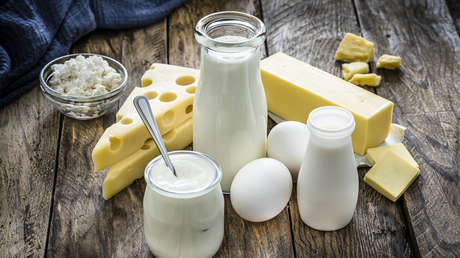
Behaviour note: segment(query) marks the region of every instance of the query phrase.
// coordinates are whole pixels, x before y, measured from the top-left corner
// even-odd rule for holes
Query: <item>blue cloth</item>
[[[73,43],[86,34],[98,28],[113,29],[120,29],[141,26],[159,21],[185,0],[52,0],[0,0],[0,108],[38,84],[38,76],[42,67],[52,60],[67,53]]]

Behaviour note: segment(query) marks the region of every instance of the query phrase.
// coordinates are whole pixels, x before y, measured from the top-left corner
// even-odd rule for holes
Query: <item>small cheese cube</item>
[[[330,105],[339,106],[351,112],[355,118],[356,126],[352,136],[353,151],[363,156],[366,152],[367,148],[376,146],[383,142],[389,133],[392,117],[393,103],[373,93],[326,72],[287,55],[282,53],[277,53],[261,61],[261,76],[267,99],[268,110],[286,120],[292,120],[305,123],[310,112],[316,108]]]
[[[374,73],[370,73],[372,74],[355,74],[349,81],[354,84],[356,85],[363,86],[379,86],[379,85],[381,81],[381,76],[378,75]]]
[[[395,69],[399,68],[401,64],[401,57],[384,54],[378,60],[376,66],[377,68],[390,69],[392,70]]]
[[[159,155],[159,152],[155,144],[152,139],[148,139],[145,143],[139,150],[122,160],[109,167],[108,171],[104,180],[102,188],[103,193],[103,197],[106,201],[131,184],[137,179],[143,177],[145,168],[150,161],[155,157]],[[163,136],[163,140],[168,151],[180,150],[186,147],[192,142],[193,134],[193,123],[191,118],[175,129],[164,135]]]
[[[349,62],[359,61],[368,62],[374,57],[374,43],[370,42],[359,36],[355,35],[351,33],[346,33],[338,48],[336,52],[335,58],[342,61]]]
[[[369,68],[367,63],[365,62],[353,62],[351,63],[346,63],[342,64],[342,72],[343,78],[346,80],[350,80],[354,74],[364,74],[369,72]]]
[[[379,160],[383,157],[386,152],[390,150],[394,152],[404,159],[409,163],[415,168],[419,170],[418,164],[416,162],[412,156],[406,148],[402,143],[398,143],[398,144],[389,145],[376,147],[372,148],[369,148],[366,155],[367,160],[373,165],[379,162]]]
[[[419,170],[415,168],[408,162],[394,151],[388,150],[383,156],[366,174],[364,178],[364,181],[387,198],[394,202],[402,195],[417,177],[419,174]]]

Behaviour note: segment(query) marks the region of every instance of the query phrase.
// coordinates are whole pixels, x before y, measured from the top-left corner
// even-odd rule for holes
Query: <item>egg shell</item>
[[[294,121],[287,121],[278,124],[274,127],[272,129],[269,134],[267,144],[267,151],[268,157],[281,161],[290,171],[295,182],[296,180],[305,154],[309,133],[306,125],[302,123]]]
[[[269,158],[260,158],[249,163],[240,169],[233,180],[230,191],[230,197],[232,205],[237,214],[248,221],[257,222],[265,221],[271,219],[280,213],[286,206],[290,198],[292,190],[292,179],[288,169],[282,163],[277,160]]]

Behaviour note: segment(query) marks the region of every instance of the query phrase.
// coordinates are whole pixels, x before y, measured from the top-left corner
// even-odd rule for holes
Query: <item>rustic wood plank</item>
[[[289,220],[289,215],[286,209],[274,219],[263,223],[252,223],[244,220],[236,214],[231,205],[229,196],[225,196],[225,234],[223,243],[216,257],[291,257],[294,255],[291,241],[291,236]],[[193,35],[194,31],[194,26],[201,17],[216,11],[233,10],[250,13],[259,17],[261,16],[259,2],[255,0],[251,1],[203,1],[195,0],[189,2],[182,7],[176,10],[169,18],[169,31],[168,35],[169,45],[169,63],[184,66],[199,68],[200,58],[200,46],[195,40]],[[265,55],[264,47],[261,52]]]
[[[459,33],[460,35],[460,1],[456,0],[446,0],[446,2],[450,11],[455,27],[456,25],[457,33]]]
[[[408,240],[408,233],[400,205],[391,203],[382,196],[366,185],[362,180],[366,170],[360,169],[359,197],[356,211],[353,220],[348,226],[341,230],[333,232],[322,232],[311,229],[302,222],[298,210],[295,194],[291,200],[289,209],[292,222],[296,256],[300,257],[325,256],[367,257],[378,256],[406,257],[413,255]],[[354,12],[352,3],[348,1],[263,1],[263,15],[268,29],[267,42],[269,55],[281,51],[338,76],[341,74],[340,63],[334,61],[335,51],[345,32],[352,32],[359,35],[360,31]]]
[[[39,257],[44,255],[50,214],[51,199],[55,177],[55,166],[59,132],[60,113],[42,94],[38,85],[20,98],[0,110],[0,222],[0,252],[2,257]]]
[[[378,94],[395,101],[394,121],[408,127],[409,131],[405,143],[420,166],[421,174],[412,187],[408,189],[402,200],[404,210],[407,215],[414,243],[421,257],[460,257],[460,181],[459,170],[460,158],[459,151],[460,83],[460,40],[444,1],[365,1],[355,1],[364,36],[376,44],[376,56],[386,53],[401,55],[403,60],[402,71],[377,71],[383,75],[383,84],[377,89]]]
[[[99,119],[88,121],[81,121],[65,118],[63,123],[61,147],[59,155],[56,190],[54,201],[54,206],[48,250],[48,255],[54,257],[78,256],[89,257],[95,256],[112,257],[135,257],[144,256],[149,254],[148,246],[144,243],[143,228],[143,217],[142,200],[145,187],[143,180],[139,180],[109,201],[105,201],[102,197],[101,189],[104,176],[104,172],[94,173],[92,169],[91,152],[98,139],[102,134],[104,129],[115,122],[115,110],[110,114]],[[86,52],[99,53],[116,58],[126,66],[129,76],[129,86],[128,92],[138,85],[142,74],[152,62],[166,62],[166,57],[166,19],[162,22],[142,28],[118,32],[98,31],[93,34],[74,48],[74,52]]]

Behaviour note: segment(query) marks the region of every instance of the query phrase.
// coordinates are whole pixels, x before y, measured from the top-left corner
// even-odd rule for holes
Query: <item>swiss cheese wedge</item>
[[[141,79],[141,83],[142,87],[146,87],[153,83],[157,82],[161,82],[174,83],[183,86],[196,85],[199,75],[199,70],[194,69],[190,68],[172,65],[157,63],[151,65],[149,70],[145,72]]]
[[[103,198],[107,200],[131,184],[137,179],[143,176],[146,165],[155,157],[159,155],[159,152],[155,144],[151,138],[144,143],[141,148],[129,156],[110,167],[104,181],[102,188],[103,194]],[[180,150],[186,147],[192,142],[193,134],[192,132],[193,128],[193,123],[191,118],[176,128],[164,135],[163,138],[165,145],[168,151]]]
[[[133,104],[133,100],[136,96],[143,95],[150,99],[150,104],[161,134],[163,135],[177,127],[185,121],[192,117],[193,103],[198,77],[198,71],[193,69],[185,68],[178,71],[176,66],[162,65],[162,69],[155,70],[150,70],[142,78],[151,78],[151,83],[145,87],[137,87],[133,90],[117,113],[116,118],[116,123],[106,129],[93,150],[92,155],[94,166],[94,171],[98,171],[108,167],[125,158],[140,149],[141,147],[150,136],[142,121],[138,115]],[[177,84],[175,81],[185,76],[189,76],[194,78],[193,82]],[[162,73],[168,73],[167,78],[176,78],[176,80],[166,80],[160,79],[166,76]],[[188,71],[188,75],[184,75],[184,70]]]

